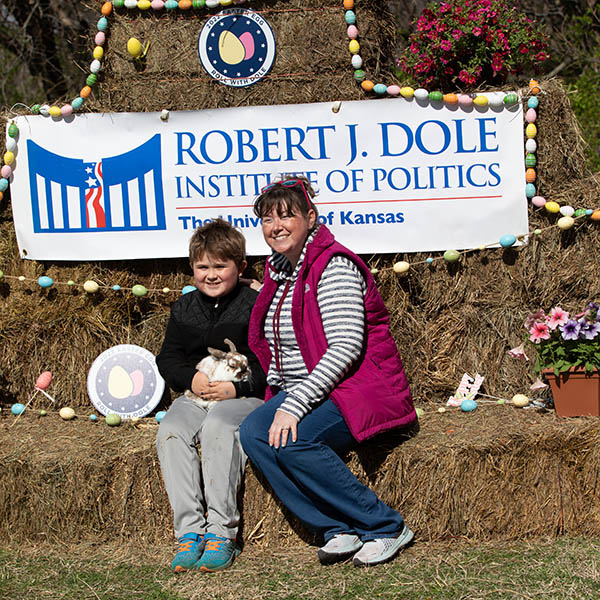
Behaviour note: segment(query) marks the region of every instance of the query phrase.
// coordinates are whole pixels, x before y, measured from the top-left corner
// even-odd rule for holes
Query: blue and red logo
[[[198,50],[201,63],[209,75],[223,84],[235,87],[243,87],[251,85],[263,78],[272,67],[275,57],[276,44],[272,29],[265,19],[258,13],[246,9],[234,8],[225,10],[209,19],[202,28],[198,42]]]

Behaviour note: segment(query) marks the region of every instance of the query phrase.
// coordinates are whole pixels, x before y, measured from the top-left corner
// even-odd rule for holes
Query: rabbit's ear
[[[217,359],[221,359],[225,358],[226,354],[224,351],[208,347],[207,349],[210,355],[211,355]]]
[[[230,351],[230,352],[234,353],[236,352],[236,348],[233,342],[227,338],[225,338],[224,341],[225,344],[229,347]]]

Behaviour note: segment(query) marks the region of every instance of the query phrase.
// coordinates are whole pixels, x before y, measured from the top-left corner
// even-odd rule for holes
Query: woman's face
[[[316,218],[315,212],[311,209],[306,216],[283,209],[280,216],[276,206],[262,218],[262,228],[265,241],[273,250],[286,256],[292,265],[292,268],[296,266],[309,232],[315,224]]]

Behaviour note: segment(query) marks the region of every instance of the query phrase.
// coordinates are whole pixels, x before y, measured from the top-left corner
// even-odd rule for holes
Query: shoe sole
[[[400,551],[404,549],[412,543],[414,539],[414,533],[409,529],[406,526],[402,533],[398,538],[398,546],[396,549],[392,550],[390,554],[380,559],[368,562],[364,562],[359,559],[353,558],[353,564],[356,567],[367,567],[385,563],[391,561]]]
[[[362,546],[362,544],[354,549],[353,549],[343,553],[330,553],[319,550],[317,554],[320,562],[323,565],[328,565],[333,564],[347,560],[353,556]]]

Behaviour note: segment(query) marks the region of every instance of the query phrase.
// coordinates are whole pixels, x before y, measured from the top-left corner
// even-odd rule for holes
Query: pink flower
[[[531,390],[536,391],[544,389],[548,387],[548,385],[540,380],[539,376],[536,380],[530,387]]]
[[[448,40],[444,40],[440,43],[440,47],[445,51],[449,51],[452,47],[452,45],[450,41]]]
[[[566,324],[569,319],[569,313],[563,310],[561,307],[557,306],[551,310],[551,313],[549,317],[547,317],[547,322],[549,329],[553,331],[559,326]]]
[[[547,323],[537,322],[529,329],[530,336],[529,338],[531,342],[538,343],[538,344],[543,340],[551,339],[550,332]]]
[[[525,353],[524,348],[524,343],[523,343],[518,346],[508,351],[509,355],[513,358],[516,358],[523,361],[524,362],[528,362],[529,359]]]
[[[541,320],[545,321],[546,320],[546,316],[544,310],[540,310],[535,313],[532,313],[526,320],[524,325],[526,329],[530,329],[536,321],[540,321]]]

